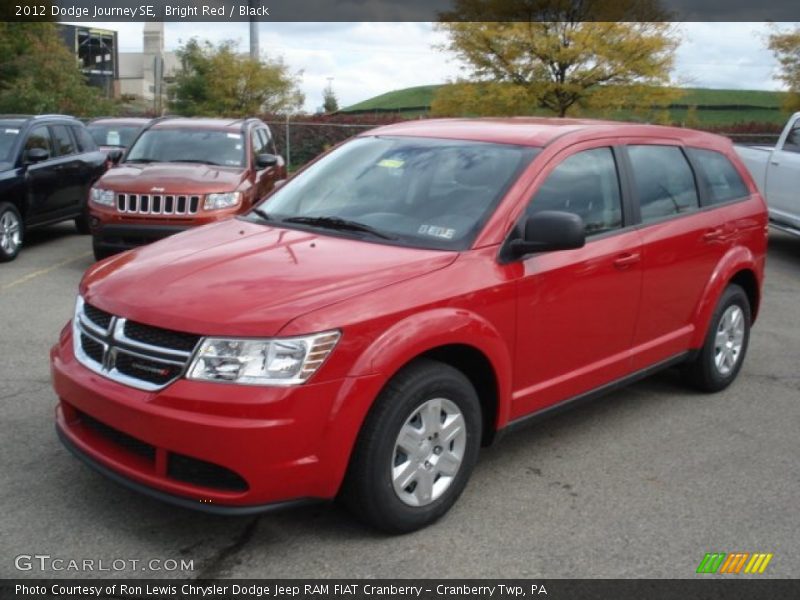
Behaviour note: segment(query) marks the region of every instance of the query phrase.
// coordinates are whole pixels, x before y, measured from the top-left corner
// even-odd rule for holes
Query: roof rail
[[[79,120],[75,116],[71,115],[61,114],[51,113],[53,114],[45,114],[37,115],[33,116],[34,119],[45,118],[66,118],[75,120]]]

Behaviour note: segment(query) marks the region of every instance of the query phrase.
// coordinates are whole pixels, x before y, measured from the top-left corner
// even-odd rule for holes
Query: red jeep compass
[[[284,160],[277,155],[268,126],[258,119],[216,119],[163,117],[148,123],[132,142],[122,162],[110,170],[92,187],[89,205],[94,254],[98,260],[123,250],[150,242],[189,228],[228,218],[248,211],[271,191],[276,181],[285,178]]]
[[[497,434],[666,367],[680,365],[691,383],[710,393],[728,387],[741,369],[760,302],[766,245],[767,208],[728,140],[709,134],[674,128],[580,120],[500,119],[405,122],[368,132],[323,155],[245,216],[195,229],[97,264],[83,277],[72,322],[65,328],[51,354],[59,437],[73,453],[108,477],[162,500],[218,513],[251,513],[302,500],[344,497],[360,518],[395,533],[425,526],[444,514],[462,493],[480,452]]]

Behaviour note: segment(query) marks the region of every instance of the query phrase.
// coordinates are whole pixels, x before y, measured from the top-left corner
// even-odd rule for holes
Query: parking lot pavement
[[[54,395],[49,384],[48,349],[71,314],[76,287],[83,270],[91,264],[89,238],[78,236],[69,224],[38,233],[13,263],[0,265],[0,300],[2,359],[0,366],[0,540],[0,577],[126,576],[271,577],[691,577],[706,552],[774,552],[766,576],[795,577],[800,571],[800,519],[797,508],[800,495],[800,310],[800,240],[774,232],[771,237],[765,297],[743,372],[730,390],[708,397],[683,388],[674,372],[663,373],[591,404],[514,434],[484,452],[469,487],[455,507],[439,524],[403,537],[387,537],[365,529],[333,503],[251,518],[214,517],[164,505],[123,489],[87,469],[60,446],[53,429]],[[79,573],[72,571],[16,571],[15,556],[41,554],[66,560],[127,561],[122,571]],[[173,572],[132,569],[130,560],[191,559],[194,570]]]

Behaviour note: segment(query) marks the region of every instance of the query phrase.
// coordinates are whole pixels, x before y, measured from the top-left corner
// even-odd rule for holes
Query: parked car
[[[86,463],[113,479],[164,501],[221,514],[248,514],[301,500],[343,497],[359,518],[393,533],[414,530],[442,517],[463,491],[482,445],[507,431],[670,366],[681,365],[689,381],[708,393],[725,389],[739,374],[760,304],[766,247],[767,207],[727,139],[691,130],[583,120],[498,119],[412,121],[365,132],[306,167],[246,215],[181,234],[97,264],[82,278],[74,316],[51,351],[54,387],[58,396],[57,429],[64,444]],[[721,169],[732,184],[725,189],[713,185]]]
[[[131,117],[117,118],[104,117],[92,120],[86,127],[100,149],[106,152],[119,151],[124,152],[133,142],[143,127],[147,125],[151,119],[145,118],[135,118]]]
[[[106,169],[105,156],[97,147],[83,124],[75,118],[61,115],[16,116],[0,116],[0,262],[12,261],[16,257],[22,245],[25,231],[73,218],[80,233],[89,234],[87,200],[90,187]]]
[[[775,147],[763,146],[735,146],[736,150],[753,177],[760,191],[767,201],[771,225],[777,229],[800,236],[800,111],[789,119]],[[711,184],[717,186],[724,186],[728,184],[721,178]]]
[[[143,128],[119,165],[109,170],[92,190],[90,206],[94,254],[97,259],[194,227],[229,218],[247,211],[266,196],[278,181],[286,178],[285,161],[278,155],[268,126],[258,119],[213,119],[163,118],[154,120]]]

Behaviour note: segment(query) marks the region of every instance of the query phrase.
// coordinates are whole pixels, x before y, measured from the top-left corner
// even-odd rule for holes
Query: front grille
[[[99,436],[117,445],[134,454],[146,459],[151,462],[155,462],[155,447],[120,431],[105,424],[84,413],[79,412],[80,421],[84,426],[92,431]]]
[[[103,360],[104,350],[103,344],[96,341],[92,338],[85,334],[81,334],[81,344],[84,352],[93,360],[98,363],[102,363]]]
[[[118,193],[117,198],[117,206],[118,212],[128,214],[169,215],[192,215],[198,212],[201,196],[193,195],[155,194],[151,195],[145,194],[132,194]]]
[[[98,326],[105,330],[108,330],[112,318],[111,314],[106,312],[87,303],[84,306],[84,313],[88,319]]]
[[[164,329],[130,321],[110,314],[85,303],[79,298],[73,323],[76,357],[83,365],[108,378],[139,389],[150,391],[161,389],[181,376],[188,365],[195,347],[201,339],[198,335]]]
[[[168,461],[167,474],[170,478],[202,487],[234,491],[246,491],[248,486],[245,480],[238,474],[224,467],[176,453],[170,453]]]
[[[126,336],[136,341],[151,345],[172,348],[189,352],[193,350],[200,338],[200,336],[141,324],[136,322],[128,321],[125,324],[124,332]]]

